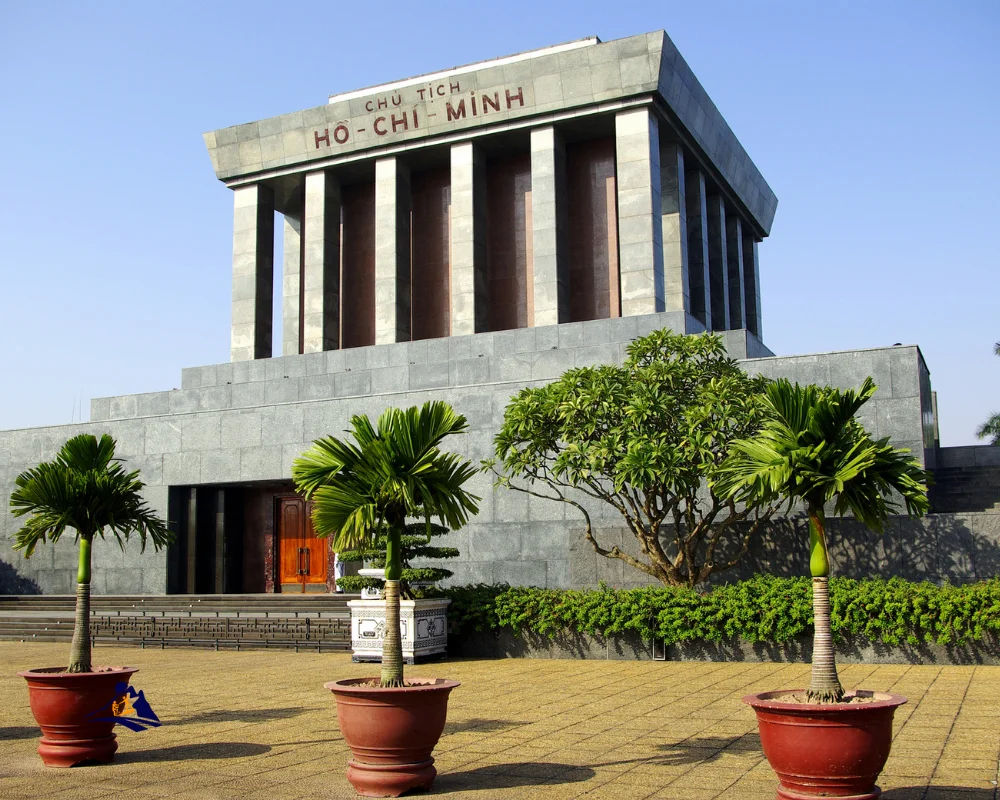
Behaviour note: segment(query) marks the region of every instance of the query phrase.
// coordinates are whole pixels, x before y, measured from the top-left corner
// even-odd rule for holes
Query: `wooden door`
[[[278,497],[277,517],[279,540],[279,577],[282,591],[325,591],[327,578],[327,542],[315,536],[312,525],[310,508],[300,496]]]

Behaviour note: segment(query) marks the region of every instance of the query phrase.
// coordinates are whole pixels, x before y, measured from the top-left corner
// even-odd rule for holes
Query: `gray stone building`
[[[204,134],[216,176],[234,191],[231,362],[183,370],[180,390],[94,399],[89,423],[0,432],[0,495],[9,496],[16,473],[54,454],[63,441],[79,432],[112,433],[129,466],[141,469],[150,503],[170,520],[178,539],[168,553],[120,553],[113,545],[95,547],[95,593],[326,592],[333,581],[328,547],[313,537],[305,507],[290,483],[290,464],[316,437],[345,430],[350,415],[445,398],[470,419],[471,429],[454,447],[474,459],[487,458],[507,401],[521,386],[551,380],[572,366],[619,362],[630,339],[660,326],[687,333],[716,330],[751,372],[848,387],[872,375],[881,388],[868,410],[867,424],[933,465],[937,447],[929,373],[917,346],[776,358],[762,342],[759,245],[771,232],[776,196],[666,34],[658,32],[607,42],[592,38],[334,96],[325,105]],[[452,565],[457,583],[502,581],[553,587],[588,585],[606,577],[624,586],[640,580],[579,550],[578,521],[565,518],[563,507],[493,488],[482,475],[473,489],[483,497],[481,512],[467,528],[450,536],[463,555]],[[76,553],[70,541],[40,551],[28,562],[9,548],[18,521],[0,509],[0,591],[71,593]],[[274,352],[271,326],[275,261],[282,274],[282,353]],[[275,215],[282,215],[284,235],[278,255],[273,235]],[[614,537],[613,520],[596,511]]]

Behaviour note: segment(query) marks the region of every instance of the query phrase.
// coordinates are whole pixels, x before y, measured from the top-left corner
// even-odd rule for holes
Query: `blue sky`
[[[201,132],[323,104],[328,94],[592,35],[606,40],[662,28],[671,36],[780,199],[772,236],[761,245],[764,340],[778,355],[912,343],[920,344],[938,394],[942,444],[973,444],[975,427],[1000,406],[1000,361],[991,351],[999,336],[1000,159],[996,147],[1000,105],[1000,6],[994,2],[928,3],[674,2],[508,2],[501,3],[46,3],[0,3],[0,331],[4,345],[0,429],[56,424],[87,417],[90,397],[177,388],[182,367],[228,361],[232,194],[213,177]]]

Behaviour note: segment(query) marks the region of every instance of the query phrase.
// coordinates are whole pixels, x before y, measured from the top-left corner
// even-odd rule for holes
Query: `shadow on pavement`
[[[234,710],[223,710],[202,712],[188,717],[175,720],[163,719],[164,724],[177,725],[199,723],[246,722],[263,722],[293,718],[313,709],[308,709],[304,707],[285,707],[285,708]]]
[[[19,726],[15,727],[0,727],[0,741],[7,740],[19,740],[37,738],[41,738],[41,730],[37,727],[24,727]]]
[[[964,786],[953,785],[931,786],[922,785],[911,787],[901,787],[884,790],[881,796],[881,800],[953,800],[957,797],[961,797],[961,800],[990,800],[994,797],[995,789],[976,788]]]
[[[182,745],[142,751],[120,752],[116,755],[113,765],[194,760],[245,758],[262,755],[271,751],[271,746],[241,742],[215,742],[210,743]]]
[[[539,762],[523,762],[517,763],[491,765],[463,771],[439,774],[435,780],[430,795],[484,789],[501,789],[547,785],[556,785],[588,781],[596,774],[592,768],[566,764]]]
[[[522,726],[529,723],[525,722],[504,720],[480,719],[475,718],[463,722],[447,723],[444,729],[444,735],[455,733],[466,732],[477,732],[487,733],[498,732]]]
[[[711,736],[687,739],[678,743],[659,745],[662,754],[643,760],[647,763],[666,765],[706,764],[715,761],[725,752],[755,752],[762,756],[759,736],[756,732],[730,737]]]

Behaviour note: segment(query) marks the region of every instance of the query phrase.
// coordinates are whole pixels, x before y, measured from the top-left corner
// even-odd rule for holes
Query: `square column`
[[[566,161],[564,141],[553,126],[531,130],[531,212],[532,293],[533,301],[528,305],[533,307],[529,326],[551,325],[570,320],[569,291],[566,233],[568,228],[566,201]]]
[[[272,357],[272,325],[274,237],[274,197],[271,188],[258,184],[234,188],[234,226],[231,345],[231,361],[238,361]]]
[[[711,195],[707,199],[709,255],[710,297],[711,304],[712,330],[726,330],[729,326],[729,296],[725,201],[720,195]]]
[[[302,232],[303,256],[303,288],[302,353],[308,353],[339,348],[340,310],[340,227],[341,205],[339,184],[331,173],[313,172],[305,176],[305,192],[304,223]]]
[[[746,328],[745,303],[745,298],[742,219],[735,213],[726,213],[726,233],[729,292],[729,328],[735,330]]]
[[[683,149],[678,142],[661,144],[661,221],[663,244],[664,298],[666,310],[691,312],[687,231],[687,215],[685,195],[685,174]]]
[[[761,300],[759,274],[758,242],[748,230],[744,227],[743,236],[743,251],[746,327],[762,341]]]
[[[699,169],[692,169],[685,173],[685,192],[688,253],[689,265],[690,313],[697,319],[702,322],[709,331],[713,329],[712,322],[711,287],[709,272],[708,216],[705,177]]]
[[[647,314],[665,310],[659,133],[657,121],[650,108],[644,108],[618,113],[615,117],[621,298],[621,312],[623,316]]]
[[[408,167],[395,158],[385,158],[375,162],[375,345],[406,341],[410,340],[410,180]]]
[[[283,240],[282,322],[282,355],[295,355],[301,353],[301,313],[302,309],[301,280],[302,259],[301,216],[284,213]]]
[[[487,330],[488,303],[486,265],[486,226],[485,163],[482,155],[472,142],[452,145],[450,155],[451,202],[450,236],[451,258],[450,287],[450,331],[453,336],[471,334]]]

